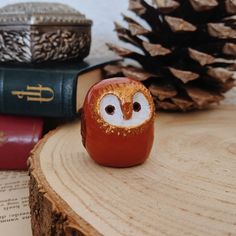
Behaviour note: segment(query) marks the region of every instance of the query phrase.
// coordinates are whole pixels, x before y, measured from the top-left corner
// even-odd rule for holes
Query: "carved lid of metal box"
[[[88,19],[82,14],[78,11],[64,4],[59,3],[39,2],[27,2],[21,3],[11,4],[1,8],[0,11],[0,25],[16,25],[20,24],[20,25],[24,24],[35,25],[45,25],[43,24],[49,25],[53,24],[54,25],[60,24],[61,25],[85,25],[90,26],[92,23],[92,21]]]
[[[92,21],[88,19],[78,11],[66,5],[58,3],[40,2],[27,2],[8,5],[0,9],[0,62],[15,63],[36,63],[56,61],[81,60],[89,54],[91,42],[91,29]]]

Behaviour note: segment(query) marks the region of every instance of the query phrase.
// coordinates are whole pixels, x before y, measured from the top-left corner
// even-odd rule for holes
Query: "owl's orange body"
[[[150,118],[139,126],[123,127],[112,125],[102,119],[99,109],[101,98],[107,94],[114,94],[122,96],[122,86],[124,86],[124,97],[120,98],[121,108],[123,103],[124,104],[129,107],[124,99],[128,99],[127,96],[131,96],[135,92],[135,88],[129,90],[128,89],[129,86],[137,86],[138,89],[142,88],[139,82],[124,78],[118,78],[111,80],[105,80],[92,87],[88,93],[83,106],[82,129],[83,143],[91,158],[101,165],[116,167],[127,167],[137,165],[143,163],[148,157],[152,147],[154,136],[154,105],[151,99],[151,111]],[[118,93],[114,92],[118,83]],[[149,94],[145,95],[149,99]],[[132,117],[127,116],[130,120]],[[146,89],[143,93],[147,93]],[[133,109],[133,102],[132,107]]]

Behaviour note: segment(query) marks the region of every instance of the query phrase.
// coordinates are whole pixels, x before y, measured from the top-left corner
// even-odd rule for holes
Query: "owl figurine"
[[[121,77],[103,80],[90,88],[84,102],[81,120],[81,131],[83,144],[91,158],[101,165],[113,167],[129,167],[143,163],[148,157],[152,147],[154,136],[154,123],[155,115],[153,99],[148,89],[140,82],[129,78]]]

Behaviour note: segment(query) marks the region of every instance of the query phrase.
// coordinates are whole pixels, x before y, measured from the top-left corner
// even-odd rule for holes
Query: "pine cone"
[[[130,17],[123,15],[124,20],[128,25],[128,29],[115,22],[115,30],[120,40],[133,45],[138,48],[138,51],[134,51],[111,44],[107,46],[120,56],[124,58],[129,58],[138,62],[141,66],[141,68],[134,66],[107,66],[105,69],[109,76],[118,74],[128,76],[143,81],[146,86],[150,89],[158,108],[168,110],[184,110],[201,109],[206,107],[213,103],[217,103],[224,98],[223,94],[234,86],[236,50],[236,0],[155,0],[155,5],[150,5],[143,0],[129,0],[129,10],[133,12],[147,23],[149,28],[145,27]]]

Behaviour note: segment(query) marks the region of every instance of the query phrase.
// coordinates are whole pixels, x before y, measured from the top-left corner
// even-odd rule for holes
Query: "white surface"
[[[89,18],[93,20],[92,33],[92,44],[90,56],[95,57],[103,55],[106,56],[111,56],[115,54],[108,50],[105,44],[107,42],[113,43],[117,43],[118,40],[114,31],[114,21],[122,23],[121,13],[127,13],[128,4],[128,0],[72,0],[68,1],[64,0],[56,0],[58,1],[50,0],[44,0],[40,2],[46,1],[49,2],[57,2],[64,3],[70,5],[78,10]],[[225,102],[232,104],[232,103],[236,104],[236,88],[227,94],[227,98]],[[0,7],[5,6],[3,5],[19,2],[26,2],[26,0],[0,0]],[[31,1],[36,1],[38,0],[28,0]],[[130,11],[128,14],[131,15]],[[128,47],[128,44],[125,45]],[[121,42],[118,43],[121,44]]]

